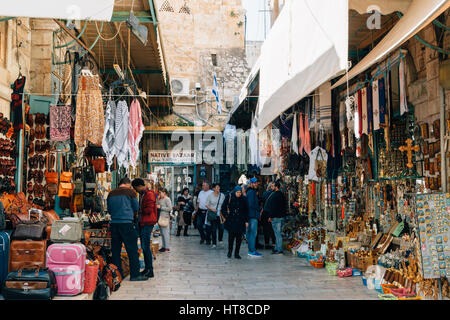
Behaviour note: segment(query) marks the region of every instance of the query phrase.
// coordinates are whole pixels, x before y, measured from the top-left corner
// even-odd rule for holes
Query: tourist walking
[[[246,192],[247,196],[246,195],[248,206],[248,226],[247,231],[248,251],[248,255],[252,257],[262,257],[262,254],[256,251],[256,239],[257,235],[258,221],[260,218],[261,209],[257,194],[258,182],[257,178],[254,177],[250,179],[250,182]]]
[[[198,207],[197,214],[197,229],[199,230],[200,236],[201,237],[200,244],[201,244],[205,243],[205,239],[207,244],[211,244],[211,238],[207,239],[207,234],[205,231],[205,226],[207,211],[208,210],[206,206],[207,200],[209,196],[214,191],[210,190],[210,186],[209,183],[205,181],[202,185],[202,190],[199,192],[197,200]]]
[[[189,193],[189,188],[184,188],[181,195],[177,198],[178,210],[178,214],[179,218],[177,232],[176,236],[180,236],[181,231],[184,225],[184,236],[188,236],[188,228],[191,223],[192,214],[194,210],[193,204],[193,200]]]
[[[150,278],[154,278],[153,267],[153,259],[150,245],[151,241],[151,236],[154,226],[157,222],[157,211],[156,196],[150,185],[150,181],[146,183],[142,178],[137,178],[132,181],[132,186],[140,195],[140,206],[138,220],[138,227],[142,251],[143,251],[145,266],[144,270],[141,274],[148,276]]]
[[[275,247],[272,252],[274,254],[279,254],[283,253],[282,244],[282,234],[281,234],[284,218],[286,215],[286,207],[284,194],[280,190],[281,186],[280,182],[276,181],[274,185],[274,191],[270,195],[267,200],[264,210],[268,212],[269,222],[271,222],[274,232],[276,240]]]
[[[246,199],[242,195],[242,189],[240,186],[236,186],[231,193],[227,195],[222,204],[221,213],[225,221],[224,226],[228,233],[228,252],[227,257],[231,259],[234,242],[236,243],[235,248],[234,257],[237,259],[241,259],[239,253],[243,235],[248,225],[248,207]]]
[[[268,220],[269,219],[268,212],[264,209],[261,215],[261,223],[263,228],[264,240],[265,242],[264,249],[273,249],[276,241],[275,235],[273,230],[272,225]],[[268,197],[271,195],[274,190],[274,182],[270,182],[267,187],[267,189],[263,194],[262,201],[263,199],[263,208],[265,208],[265,205],[267,202]],[[272,240],[272,245],[269,244],[270,240]]]
[[[122,262],[121,258],[122,244],[124,244],[129,259],[130,269],[130,281],[144,281],[149,278],[145,275],[140,275],[140,269],[139,256],[137,242],[138,238],[138,234],[135,223],[135,216],[139,209],[139,205],[136,192],[131,187],[131,180],[126,177],[120,180],[118,188],[110,192],[107,198],[107,205],[108,211],[111,216],[110,228],[111,234],[112,263],[116,265],[123,278]]]
[[[213,192],[208,196],[206,204],[207,210],[207,221],[206,225],[207,235],[207,241],[212,240],[212,247],[216,249],[217,243],[217,233],[220,223],[220,215],[221,207],[225,197],[220,191],[220,184],[213,184]]]
[[[168,193],[167,189],[163,188],[159,190],[159,198],[157,201],[157,205],[160,209],[160,216],[158,220],[158,224],[160,228],[162,241],[162,248],[158,251],[163,252],[170,251],[169,247],[170,241],[170,224],[171,212],[173,208],[172,203],[169,197],[168,198]],[[164,225],[163,223],[164,220]]]

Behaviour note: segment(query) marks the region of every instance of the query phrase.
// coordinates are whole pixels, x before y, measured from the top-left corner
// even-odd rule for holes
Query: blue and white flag
[[[221,112],[221,107],[219,93],[219,89],[216,77],[216,75],[214,75],[214,81],[212,89],[212,92],[216,99],[217,105],[217,113],[220,114]]]

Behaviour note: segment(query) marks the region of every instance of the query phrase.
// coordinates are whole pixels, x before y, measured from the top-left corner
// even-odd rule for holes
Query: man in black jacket
[[[279,254],[283,253],[282,244],[282,237],[281,233],[283,221],[286,214],[286,208],[285,199],[283,194],[280,190],[280,182],[276,181],[274,185],[274,190],[268,197],[265,204],[264,211],[268,213],[269,218],[268,221],[271,222],[275,235],[276,241],[275,247],[272,252],[274,254]]]

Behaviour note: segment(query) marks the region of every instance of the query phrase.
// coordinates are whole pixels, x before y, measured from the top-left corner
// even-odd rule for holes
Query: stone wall
[[[155,4],[160,25],[161,36],[164,47],[164,54],[170,79],[189,79],[191,94],[196,93],[194,84],[199,83],[202,89],[200,100],[207,100],[207,102],[199,105],[199,112],[201,117],[210,119],[210,124],[223,126],[227,115],[217,116],[216,105],[211,90],[213,83],[213,74],[217,74],[219,89],[223,106],[231,102],[239,92],[247,76],[248,72],[245,56],[244,35],[245,31],[244,24],[245,11],[242,6],[241,0],[202,0],[186,2],[189,9],[189,14],[180,11],[186,1],[180,0],[156,0]],[[193,98],[180,98],[175,100],[174,112],[179,113],[194,121],[199,120],[196,114]],[[212,64],[212,55],[216,55],[217,61],[217,67]]]

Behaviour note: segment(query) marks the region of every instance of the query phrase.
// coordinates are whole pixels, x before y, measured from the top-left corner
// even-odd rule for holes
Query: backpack
[[[110,263],[105,266],[103,272],[103,278],[112,292],[117,291],[120,287],[120,285],[122,281],[122,277],[118,269],[115,265]]]

